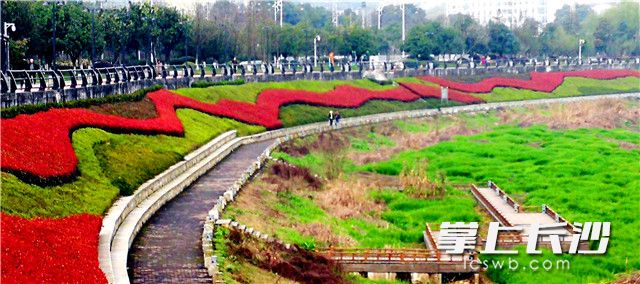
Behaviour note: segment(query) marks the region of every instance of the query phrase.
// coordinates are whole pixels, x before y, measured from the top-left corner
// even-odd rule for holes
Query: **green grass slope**
[[[613,278],[615,273],[624,272],[627,260],[629,268],[640,269],[640,260],[637,256],[637,249],[640,245],[640,219],[638,219],[640,198],[640,133],[618,129],[611,130],[585,129],[555,131],[539,125],[523,129],[515,126],[504,126],[492,131],[473,136],[461,137],[420,150],[400,153],[390,160],[363,166],[368,171],[396,175],[403,164],[411,164],[425,159],[429,159],[429,174],[433,175],[437,171],[444,171],[451,181],[461,183],[483,183],[491,179],[512,195],[523,197],[525,206],[547,204],[572,222],[603,221],[612,221],[612,235],[607,254],[603,256],[558,256],[546,255],[544,259],[556,260],[562,258],[568,259],[572,262],[570,271],[533,272],[529,271],[489,271],[489,275],[499,283],[547,283],[596,282]],[[521,253],[516,259],[525,264],[532,258]]]

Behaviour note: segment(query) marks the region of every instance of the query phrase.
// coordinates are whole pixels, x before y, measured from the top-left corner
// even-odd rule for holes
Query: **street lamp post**
[[[583,39],[579,39],[579,49],[578,60],[578,64],[581,65],[582,63],[582,49],[583,45],[587,42]]]
[[[404,2],[401,6],[402,18],[402,41],[404,44],[405,40],[405,26],[406,28],[405,21],[405,6]]]
[[[308,62],[308,51],[305,46],[304,50],[305,48],[305,59],[304,61],[306,65]],[[308,39],[308,32],[305,28],[304,32],[305,34],[305,42],[307,37]]]
[[[53,70],[57,70],[56,61],[56,55],[57,57],[56,48],[56,25],[57,5],[57,1],[53,3],[52,12],[52,68]]]
[[[92,25],[91,29],[92,35],[92,42],[91,49],[92,47],[91,56],[91,64],[92,68],[94,66],[95,58],[95,6],[91,8],[92,20]],[[94,5],[97,4],[96,0],[95,2],[94,0]]]
[[[317,41],[318,43],[321,39],[320,35],[316,35],[314,38],[314,67],[317,67],[317,60],[318,56],[317,55]]]
[[[3,24],[2,43],[3,54],[4,58],[2,58],[2,71],[5,72],[10,68],[9,59],[10,61],[9,46],[9,40],[8,29],[11,29],[12,32],[15,32],[16,28],[14,23],[8,23],[4,22]]]

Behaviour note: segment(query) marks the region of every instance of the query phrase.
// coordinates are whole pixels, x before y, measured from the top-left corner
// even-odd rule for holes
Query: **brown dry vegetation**
[[[442,198],[446,192],[446,177],[443,173],[439,173],[435,179],[430,179],[426,174],[428,170],[428,161],[417,162],[415,167],[410,167],[404,166],[401,172],[398,176],[403,189],[411,196],[415,198]]]
[[[100,113],[104,114],[121,116],[129,118],[146,119],[156,117],[156,112],[155,105],[147,96],[145,98],[139,101],[124,102],[112,103],[96,105],[89,107],[90,110]]]
[[[330,226],[320,223],[311,223],[309,224],[296,224],[295,229],[303,235],[306,236],[312,236],[316,240],[323,243],[331,244],[337,246],[345,246],[347,247],[356,245],[356,241],[352,238],[348,236],[338,235],[334,234]]]
[[[548,126],[552,129],[598,128],[609,129],[620,127],[625,127],[625,123],[632,127],[637,127],[640,120],[640,104],[634,103],[629,107],[629,101],[621,99],[604,99],[602,100],[580,102],[569,104],[552,104],[545,108],[533,106],[529,106],[520,111],[505,111],[495,114],[505,123],[518,123],[520,126],[525,127],[535,124],[543,124]]]
[[[344,280],[343,273],[340,268],[336,263],[325,257],[310,251],[302,249],[294,245],[291,249],[287,249],[284,245],[272,242],[266,242],[232,229],[228,237],[229,254],[237,257],[255,265],[263,269],[274,272],[283,277],[302,283],[348,283]],[[235,274],[236,280],[242,283],[248,282],[239,274]]]
[[[329,181],[322,192],[319,192],[315,200],[317,204],[328,213],[338,218],[345,219],[355,217],[365,218],[377,214],[386,208],[382,203],[377,203],[368,197],[370,189],[377,188],[375,183],[371,183],[369,179],[363,179],[356,177],[349,179],[335,179]]]
[[[269,180],[272,184],[280,184],[282,185],[281,181],[302,180],[309,186],[314,189],[319,189],[322,185],[322,180],[318,177],[314,176],[307,168],[303,168],[283,162],[279,161],[270,166],[270,173],[276,177]]]
[[[454,116],[446,118],[449,125],[442,127],[437,127],[436,130],[429,132],[420,132],[414,133],[401,131],[398,129],[394,131],[387,131],[394,128],[394,126],[390,124],[381,125],[380,128],[386,131],[379,132],[375,128],[375,132],[386,136],[392,139],[395,143],[395,147],[386,147],[378,149],[373,152],[357,152],[353,151],[348,154],[348,158],[358,165],[387,160],[397,153],[408,150],[418,150],[435,144],[440,142],[449,140],[456,135],[469,135],[476,134],[487,129],[485,127],[471,128],[467,126],[466,121],[460,118]],[[426,118],[419,121],[435,125],[439,124],[438,120],[443,118]]]

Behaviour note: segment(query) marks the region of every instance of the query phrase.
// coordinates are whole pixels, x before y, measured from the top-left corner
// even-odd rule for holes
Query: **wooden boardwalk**
[[[232,185],[266,148],[273,143],[273,139],[262,142],[241,146],[210,171],[201,177],[179,195],[160,209],[145,225],[134,241],[131,248],[128,263],[129,275],[132,283],[211,283],[212,280],[204,266],[201,239],[204,222],[207,217],[207,213],[214,205],[219,196]]]
[[[478,267],[473,268],[468,264],[472,259],[468,254],[460,255],[454,255],[442,254],[439,250],[423,249],[368,249],[346,248],[318,250],[319,253],[341,265],[343,270],[349,272],[367,272],[384,273],[393,272],[420,273],[468,273],[480,271]]]

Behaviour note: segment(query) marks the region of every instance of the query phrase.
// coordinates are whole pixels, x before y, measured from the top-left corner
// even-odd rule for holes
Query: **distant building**
[[[543,24],[546,24],[553,21],[555,11],[559,6],[548,3],[553,0],[497,0],[493,1],[477,0],[449,0],[445,7],[445,16],[460,14],[470,15],[480,23],[485,25],[491,21],[499,21],[510,27],[515,27],[521,25],[527,18],[531,18]],[[553,2],[563,2],[557,0]]]

